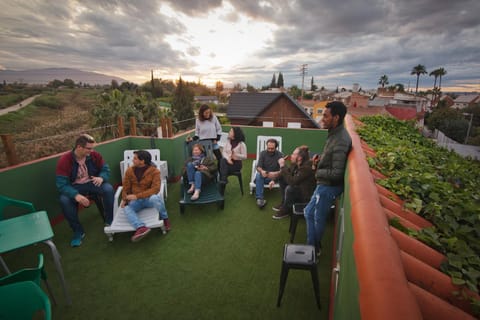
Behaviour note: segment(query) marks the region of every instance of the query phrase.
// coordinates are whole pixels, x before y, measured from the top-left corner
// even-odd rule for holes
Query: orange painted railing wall
[[[351,204],[351,216],[354,236],[353,248],[359,286],[359,302],[361,318],[370,320],[397,319],[423,319],[418,303],[409,286],[403,267],[400,251],[390,232],[388,221],[380,202],[379,196],[368,165],[365,154],[361,147],[361,141],[355,130],[351,117],[346,117],[346,126],[352,138],[353,148],[349,156],[347,169],[350,189],[349,199]]]

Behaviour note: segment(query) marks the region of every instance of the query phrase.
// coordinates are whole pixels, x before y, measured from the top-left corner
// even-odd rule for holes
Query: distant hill
[[[14,83],[15,82],[31,84],[47,84],[51,81],[57,79],[62,81],[66,79],[70,79],[77,83],[81,82],[93,85],[100,84],[98,85],[111,84],[111,80],[116,80],[119,84],[127,80],[118,77],[92,72],[88,72],[70,68],[48,68],[46,69],[18,70],[20,71],[12,70],[0,70],[0,82]]]

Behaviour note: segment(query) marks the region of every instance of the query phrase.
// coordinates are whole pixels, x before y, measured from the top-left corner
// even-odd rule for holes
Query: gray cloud
[[[211,73],[222,74],[233,82],[247,82],[258,86],[269,83],[273,73],[283,72],[286,85],[300,84],[299,66],[308,63],[308,80],[313,76],[317,84],[329,87],[348,86],[355,82],[366,88],[376,87],[380,75],[387,74],[391,83],[413,83],[415,79],[409,73],[416,64],[424,64],[429,71],[443,66],[449,73],[442,81],[444,86],[465,82],[479,86],[480,54],[480,22],[478,15],[480,4],[479,0],[361,0],[332,1],[326,0],[282,0],[270,1],[246,0],[160,1],[94,0],[53,2],[17,0],[3,3],[0,13],[0,67],[16,69],[69,66],[89,71],[93,70],[125,73],[160,68],[173,74],[184,73],[194,67],[194,62],[188,58],[200,55],[200,48],[190,45],[186,27],[181,21],[181,14],[191,17],[205,17],[211,11],[229,2],[235,9],[221,18],[234,24],[242,16],[272,24],[277,28],[271,40],[253,53],[260,61],[274,58],[279,62],[275,65],[259,62],[230,69],[212,68]],[[165,39],[171,35],[184,40],[188,49],[184,52],[173,49]],[[167,4],[180,15],[170,17],[161,12],[161,6]],[[419,84],[429,88],[434,80],[423,76]],[[232,33],[232,42],[237,37]]]

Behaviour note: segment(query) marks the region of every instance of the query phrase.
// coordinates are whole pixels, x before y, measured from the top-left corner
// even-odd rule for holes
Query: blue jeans
[[[187,176],[189,184],[195,184],[195,189],[196,189],[200,190],[202,185],[202,175],[201,171],[198,171],[195,167],[190,161],[187,165],[186,170],[187,168]]]
[[[315,246],[318,250],[325,229],[326,221],[330,212],[330,208],[334,201],[343,191],[343,186],[333,186],[317,185],[317,186],[309,202],[304,210],[304,215],[306,220],[307,236],[307,244]]]
[[[255,179],[256,189],[256,199],[263,199],[264,189],[264,185],[269,183],[272,180],[269,178],[264,178],[261,174],[257,172],[256,175]]]
[[[102,200],[105,211],[105,223],[111,224],[113,217],[114,191],[112,185],[106,182],[102,183],[102,185],[97,187],[93,183],[89,182],[84,184],[77,184],[71,185],[76,189],[84,196],[91,195],[98,195]],[[83,227],[80,222],[78,216],[78,202],[74,199],[61,194],[60,199],[60,205],[64,215],[74,233],[83,233],[84,231]]]
[[[145,208],[154,208],[158,211],[160,215],[160,219],[165,220],[163,219],[168,219],[168,216],[163,199],[157,194],[148,197],[150,198],[145,198],[129,201],[128,205],[124,209],[128,220],[136,230],[140,227],[145,226],[145,223],[138,218],[137,212]]]

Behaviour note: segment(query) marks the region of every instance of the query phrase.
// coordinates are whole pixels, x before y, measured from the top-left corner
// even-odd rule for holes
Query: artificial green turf
[[[276,307],[283,250],[283,245],[289,241],[289,219],[273,220],[271,206],[279,203],[280,197],[278,190],[266,191],[267,206],[262,211],[256,207],[254,196],[248,194],[249,172],[244,172],[245,196],[241,196],[236,177],[230,177],[226,192],[225,209],[221,210],[214,204],[209,205],[187,206],[184,215],[179,214],[179,183],[168,185],[167,207],[172,225],[172,231],[164,235],[156,228],[144,239],[136,244],[130,241],[131,233],[115,234],[113,242],[109,242],[103,231],[102,222],[94,206],[81,212],[80,217],[86,231],[86,238],[80,248],[70,248],[71,231],[65,221],[54,227],[54,240],[62,256],[63,268],[73,302],[72,306],[67,307],[48,247],[40,245],[27,248],[5,255],[4,259],[12,270],[37,263],[36,253],[44,252],[49,280],[58,303],[52,310],[54,319],[268,319],[326,319],[328,314],[328,302],[331,271],[331,242],[333,227],[329,225],[323,243],[324,248],[319,265],[322,310],[317,309],[309,271],[291,269],[280,308]],[[302,218],[298,224],[295,243],[305,242],[305,223]]]

